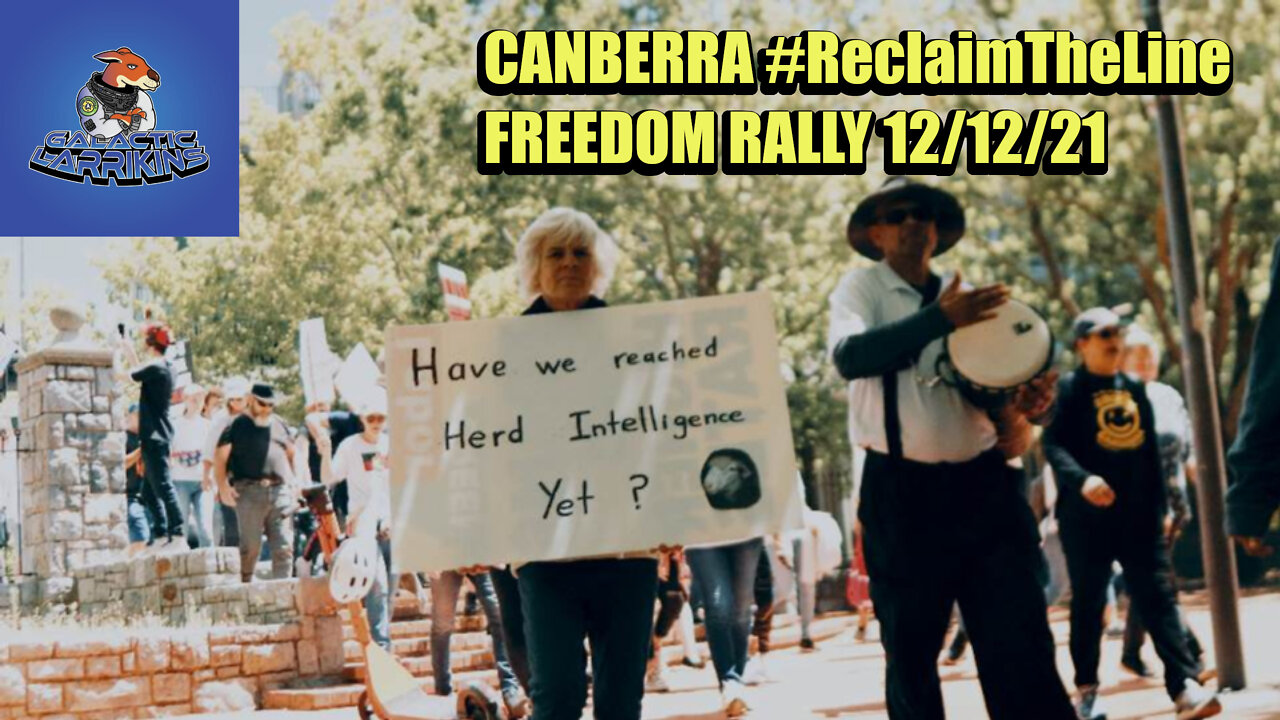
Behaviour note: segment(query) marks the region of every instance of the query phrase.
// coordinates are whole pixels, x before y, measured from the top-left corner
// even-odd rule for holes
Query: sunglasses
[[[930,222],[936,220],[936,213],[932,207],[911,205],[892,209],[878,216],[877,222],[881,224],[894,225],[901,225],[909,216],[921,222]]]
[[[1108,340],[1119,337],[1123,338],[1127,332],[1126,328],[1120,327],[1107,327],[1093,334],[1104,340]]]

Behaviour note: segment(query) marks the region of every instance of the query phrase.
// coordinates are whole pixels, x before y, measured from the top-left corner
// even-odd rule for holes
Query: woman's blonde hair
[[[554,207],[542,213],[525,231],[517,243],[516,253],[521,292],[527,297],[539,296],[542,292],[538,277],[543,248],[547,241],[557,241],[582,242],[592,250],[592,257],[596,267],[596,276],[591,292],[598,297],[602,296],[610,283],[620,257],[620,251],[611,236],[602,230],[590,216],[576,209],[564,207]]]

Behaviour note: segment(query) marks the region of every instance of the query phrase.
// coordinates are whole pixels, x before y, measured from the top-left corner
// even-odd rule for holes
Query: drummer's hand
[[[1058,375],[1056,371],[1052,370],[1019,387],[1013,399],[1013,406],[1020,413],[1033,421],[1040,419],[1051,409],[1055,400]]]
[[[1115,493],[1104,479],[1096,475],[1087,478],[1082,488],[1082,494],[1087,501],[1095,506],[1103,508],[1109,507],[1115,500]]]
[[[996,317],[994,310],[1009,299],[1009,289],[1001,283],[971,290],[961,290],[961,275],[957,270],[951,282],[943,291],[939,297],[938,302],[943,313],[956,329],[977,323]]]

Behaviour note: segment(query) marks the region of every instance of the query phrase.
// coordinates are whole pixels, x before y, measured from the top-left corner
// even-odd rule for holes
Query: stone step
[[[399,658],[409,657],[429,656],[431,644],[430,636],[416,636],[404,638],[392,638],[392,653]],[[482,632],[456,633],[451,637],[450,648],[452,653],[470,650],[488,649],[490,636]],[[356,640],[346,640],[343,645],[347,662],[359,662],[362,658],[362,647]]]
[[[366,688],[362,682],[322,687],[268,690],[263,696],[263,710],[288,710],[301,711],[335,709],[355,706]],[[476,682],[486,684],[495,689],[498,687],[496,675],[489,671],[454,673],[453,678],[455,685],[460,687]],[[422,683],[428,693],[432,692],[433,686],[429,680]]]
[[[429,638],[432,624],[429,618],[410,620],[393,620],[390,625],[390,634],[392,639]],[[463,633],[482,632],[485,627],[484,616],[458,616],[455,621],[455,633]],[[344,608],[339,614],[343,621],[344,633],[344,640],[355,640],[355,632],[351,626],[349,616]]]
[[[492,670],[494,661],[493,655],[490,649],[486,647],[481,649],[467,650],[450,653],[451,667],[455,673],[488,670]],[[429,677],[433,674],[430,655],[422,657],[398,657],[399,662],[416,677]],[[365,667],[362,661],[348,662],[344,667],[344,676],[351,681],[363,682],[365,675]]]

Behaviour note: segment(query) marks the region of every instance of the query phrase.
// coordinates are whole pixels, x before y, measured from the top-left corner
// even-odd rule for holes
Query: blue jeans
[[[581,720],[587,697],[585,637],[591,644],[593,715],[598,720],[640,720],[644,683],[652,631],[657,588],[657,560],[642,559],[602,559],[531,563],[518,570],[531,672],[532,720]]]
[[[128,534],[130,543],[148,542],[151,538],[151,520],[141,497],[141,493],[129,495],[127,501],[127,520]]]
[[[200,481],[174,480],[175,494],[182,516],[185,520],[188,531],[195,539],[198,547],[213,547],[212,528],[212,497],[203,491]]]
[[[456,608],[464,576],[454,571],[444,571],[431,582],[432,611],[431,650],[434,683],[436,695],[448,695],[453,691],[450,658],[450,642],[455,626]],[[492,641],[495,664],[503,692],[516,691],[520,687],[507,656],[503,640],[503,626],[497,596],[488,572],[465,576],[470,578],[487,618],[487,629]]]
[[[685,551],[695,585],[699,587],[705,606],[705,624],[707,640],[719,681],[742,681],[747,660],[755,577],[763,545],[761,537],[740,543],[716,548],[690,548]]]
[[[378,539],[378,545],[384,562],[377,564],[377,573],[372,587],[363,602],[367,614],[373,641],[387,651],[391,651],[390,628],[391,613],[390,604],[395,584],[391,583],[391,544],[389,539]]]
[[[145,480],[151,492],[151,501],[148,507],[153,517],[153,540],[162,536],[179,537],[183,535],[183,515],[177,499],[170,473],[170,444],[165,441],[148,440],[144,439],[141,443],[142,456],[146,471]]]

